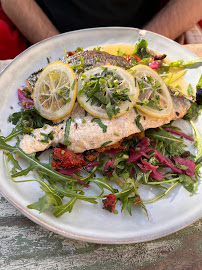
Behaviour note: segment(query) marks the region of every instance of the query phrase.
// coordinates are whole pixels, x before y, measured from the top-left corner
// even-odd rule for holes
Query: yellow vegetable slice
[[[77,99],[80,104],[85,110],[91,114],[96,117],[110,119],[121,116],[128,111],[132,109],[138,98],[139,92],[138,84],[136,87],[135,84],[134,77],[130,73],[123,69],[119,67],[115,66],[105,65],[106,66],[97,67],[93,69],[87,71],[81,75],[78,81],[78,90]]]
[[[138,109],[154,117],[161,118],[168,117],[172,113],[173,109],[173,102],[169,91],[167,87],[159,75],[154,70],[147,66],[143,65],[138,65],[129,70],[133,72],[131,72],[135,78],[136,83],[139,85],[140,94],[139,95],[138,100],[135,105]]]
[[[77,83],[75,75],[71,67],[67,64],[60,62],[55,62],[50,64],[43,70],[36,83],[33,94],[33,98],[35,107],[39,111],[40,115],[47,119],[52,120],[58,120],[64,117],[71,112],[75,102],[77,91]]]

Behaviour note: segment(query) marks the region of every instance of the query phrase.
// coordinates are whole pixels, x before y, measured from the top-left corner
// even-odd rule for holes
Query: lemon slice
[[[171,96],[169,91],[167,87],[159,75],[154,70],[147,66],[143,65],[135,65],[131,70],[136,82],[139,86],[140,93],[138,99],[135,105],[138,109],[154,117],[162,118],[170,116],[173,110],[173,104]]]
[[[102,118],[107,118],[111,119],[115,117],[119,117],[128,111],[132,109],[138,98],[139,92],[138,84],[136,87],[135,84],[134,77],[130,73],[119,67],[115,66],[105,65],[87,71],[81,75],[78,81],[78,90],[77,99],[81,106],[88,112],[94,116]]]
[[[47,119],[52,120],[56,120],[60,119],[64,117],[71,112],[72,109],[75,102],[77,90],[77,84],[75,75],[71,67],[67,64],[60,62],[55,62],[50,64],[43,70],[36,83],[33,94],[33,98],[35,107],[39,111],[40,115]]]

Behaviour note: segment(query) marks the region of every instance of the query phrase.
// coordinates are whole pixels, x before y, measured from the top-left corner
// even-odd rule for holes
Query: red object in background
[[[202,21],[201,19],[198,23],[201,29],[202,29]]]
[[[9,18],[6,15],[3,11],[3,10],[0,4],[0,60],[12,59],[14,58],[23,51],[27,48],[27,42],[26,40],[19,31]]]

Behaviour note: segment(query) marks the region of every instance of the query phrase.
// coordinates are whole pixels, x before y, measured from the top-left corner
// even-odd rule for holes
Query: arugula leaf
[[[102,127],[103,133],[106,133],[107,129],[107,126],[103,124],[100,118],[94,118],[90,121],[92,122],[96,122],[100,127],[101,129]]]
[[[194,183],[193,179],[189,176],[185,174],[180,174],[179,177],[179,181],[185,189],[186,189],[190,192],[192,192],[194,188]]]
[[[200,114],[202,109],[202,105],[197,105],[197,103],[195,102],[193,102],[188,110],[186,115],[182,118],[184,119],[187,120],[193,120],[197,119]]]
[[[8,155],[8,163],[10,160],[13,164],[15,168],[15,169],[22,170],[22,169],[19,164],[17,160],[15,159],[11,153]]]
[[[74,187],[70,187],[66,186],[64,188],[60,188],[55,184],[51,186],[55,191],[55,192],[61,196],[64,196],[72,198],[78,198],[76,199],[87,201],[91,203],[97,203],[96,199],[103,199],[103,197],[99,196],[84,196],[85,192],[80,189],[75,189]]]
[[[20,134],[23,134],[23,129],[20,125],[19,123],[18,125],[15,125],[17,126],[13,128],[10,134],[6,137],[4,139],[5,142],[9,141],[13,138]]]
[[[152,140],[155,140],[156,142],[156,150],[159,150],[164,156],[166,152],[170,157],[177,155],[179,155],[178,156],[186,151],[184,149],[186,145],[183,143],[183,139],[177,138],[174,136],[173,136],[167,132],[163,129],[159,128],[161,129],[157,130],[150,129],[146,131],[146,137],[148,137]]]
[[[44,174],[43,175],[47,176],[50,180],[54,182],[58,181],[65,182],[71,181],[79,183],[78,182],[75,178],[74,178],[70,176],[66,176],[55,171],[50,165],[50,164],[43,163],[38,160],[31,154],[31,155],[24,153],[22,149],[18,146],[18,142],[15,146],[11,146],[5,143],[2,137],[0,137],[0,149],[6,150],[12,153],[16,153],[21,157],[28,161],[33,171],[35,168],[35,170],[40,172]]]
[[[143,39],[139,39],[139,41],[136,45],[135,49],[133,53],[133,55],[138,55],[142,58],[140,59],[147,58],[151,55],[150,54],[147,50],[148,43],[147,41]]]
[[[10,122],[14,125],[16,125],[12,130],[12,132],[5,138],[5,142],[10,140],[20,134],[26,134],[32,132],[33,129],[40,128],[44,126],[46,124],[53,125],[53,122],[42,117],[36,109],[34,108],[32,109],[28,108],[26,109],[22,109],[21,111],[11,114],[8,118],[8,122]]]
[[[57,206],[53,206],[53,214],[57,217],[63,216],[62,215],[66,212],[70,212],[68,213],[72,212],[73,207],[75,203],[77,200],[77,198],[73,198],[66,204]]]
[[[147,209],[143,202],[141,201],[139,205],[140,205],[142,209],[146,212],[147,217],[149,220],[149,217]]]
[[[187,61],[184,62],[183,60],[179,60],[169,63],[165,63],[165,62],[161,64],[161,67],[169,68],[172,67],[179,68],[183,68],[190,67],[194,65],[198,65],[197,64],[202,62],[202,57],[198,57],[200,58],[197,58]]]
[[[190,123],[194,131],[195,136],[195,140],[197,144],[197,155],[195,159],[196,164],[200,163],[199,162],[202,158],[202,135],[201,135],[193,122],[194,121],[190,121]]]
[[[16,112],[14,113],[9,116],[8,121],[15,125],[19,123],[23,128],[23,121],[27,120],[28,121],[30,122],[29,125],[30,128],[34,129],[43,127],[45,123],[46,124],[53,125],[53,122],[42,117],[36,109],[34,107],[33,109],[28,108],[26,109],[22,109],[20,112]]]
[[[35,166],[29,166],[29,167],[25,169],[18,172],[13,173],[12,176],[12,177],[16,178],[15,177],[23,176],[27,175],[30,171],[33,171],[34,167]]]
[[[170,186],[167,190],[159,195],[156,196],[152,199],[144,201],[141,202],[144,204],[146,204],[153,203],[159,200],[163,197],[168,193],[180,183],[177,181],[175,183]]]
[[[93,178],[89,179],[89,181],[95,183],[102,191],[102,193],[104,193],[104,189],[106,189],[110,191],[110,192],[114,194],[116,191],[111,185],[110,186],[108,182],[107,182],[105,177],[101,178]]]
[[[143,184],[147,184],[148,182],[149,176],[152,171],[151,169],[150,171],[146,171],[142,173],[143,177],[142,176],[143,181],[142,182]]]
[[[134,192],[134,188],[133,185],[131,188],[131,184],[127,183],[126,184],[120,193],[116,194],[116,198],[119,199],[122,203],[122,207],[121,212],[125,209],[127,205],[129,200],[129,196]],[[131,214],[130,211],[129,214]]]
[[[30,209],[34,209],[39,211],[40,213],[50,208],[51,205],[58,205],[58,201],[55,196],[53,192],[48,191],[45,187],[41,187],[42,190],[45,191],[46,194],[42,197],[36,202],[27,206]]]

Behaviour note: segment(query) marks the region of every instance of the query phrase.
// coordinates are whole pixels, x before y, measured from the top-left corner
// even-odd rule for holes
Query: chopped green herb
[[[134,121],[136,125],[139,129],[140,131],[144,131],[144,129],[141,123],[140,124],[140,120],[141,116],[139,115],[138,114]]]
[[[114,135],[116,136],[120,136],[118,132],[117,134],[115,131]]]
[[[96,122],[102,129],[104,134],[105,132],[106,134],[107,128],[107,126],[103,124],[100,118],[94,118],[90,121],[92,122]]]
[[[136,114],[138,114],[138,111],[136,107],[133,107]]]
[[[111,143],[113,141],[107,141],[101,145],[103,147]]]
[[[154,100],[150,99],[152,100],[149,100],[149,103],[148,101],[147,106],[152,107],[150,108],[157,109],[159,111],[160,111],[163,109],[161,108],[157,105],[156,105]],[[166,109],[166,106],[165,107]]]
[[[71,144],[71,143],[68,139],[70,129],[72,118],[71,120],[71,116],[66,122],[65,133],[64,137],[63,144],[67,146]]]
[[[73,90],[75,86],[76,80],[75,78],[71,88]]]
[[[95,63],[100,62],[100,58],[96,58],[95,61]]]
[[[50,140],[53,140],[54,139],[54,135],[53,137],[54,132],[52,130],[51,132],[47,134],[45,133],[40,132],[41,135],[44,136],[44,139],[40,140],[40,142],[48,143],[50,138]]]
[[[95,49],[94,47],[94,50],[100,51],[102,47],[97,45]]]

